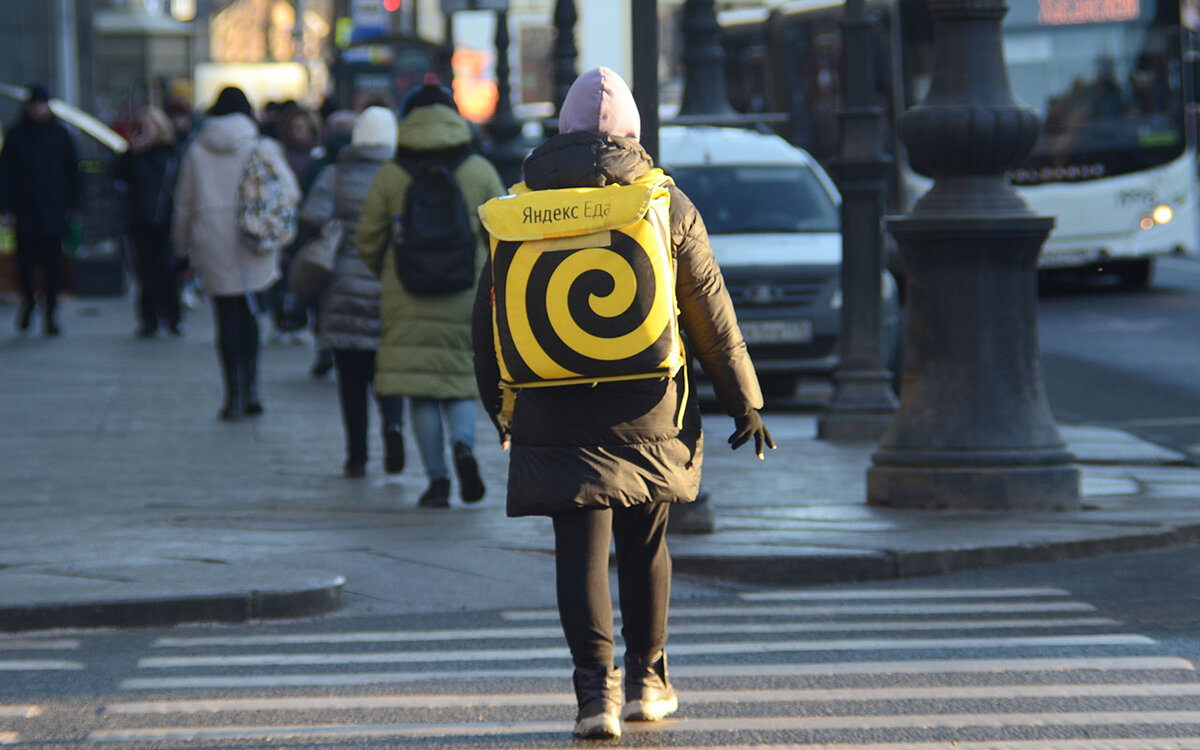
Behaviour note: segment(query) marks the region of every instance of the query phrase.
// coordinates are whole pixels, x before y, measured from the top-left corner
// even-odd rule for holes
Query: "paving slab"
[[[0,632],[59,627],[128,626],[309,616],[331,612],[349,600],[413,612],[513,606],[550,606],[553,601],[553,533],[547,518],[507,519],[502,500],[508,465],[482,415],[477,425],[477,453],[489,493],[483,504],[440,511],[414,507],[426,484],[418,465],[393,478],[381,472],[377,442],[367,481],[340,478],[343,446],[335,385],[308,377],[311,347],[263,344],[262,369],[266,416],[232,425],[215,420],[220,388],[207,309],[194,313],[184,339],[136,340],[132,300],[70,300],[62,316],[67,335],[54,340],[0,334],[0,513]],[[682,589],[691,577],[741,587],[792,586],[934,574],[964,568],[1109,553],[1200,540],[1200,471],[1179,454],[1107,426],[1061,425],[1062,435],[1081,463],[1084,507],[1079,511],[1003,513],[911,510],[868,506],[862,499],[874,445],[817,441],[815,415],[768,413],[766,419],[780,447],[760,463],[723,445],[732,423],[722,415],[706,415],[705,482],[717,524],[712,535],[671,534],[670,546]],[[16,309],[0,297],[0,321]]]

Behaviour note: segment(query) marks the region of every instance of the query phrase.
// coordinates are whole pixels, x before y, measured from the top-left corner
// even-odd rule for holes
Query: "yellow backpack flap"
[[[490,238],[494,296],[493,317],[495,346],[503,384],[511,389],[673,376],[683,364],[675,295],[675,274],[669,227],[668,178],[657,168],[630,185],[528,191],[522,183],[513,188],[515,193],[487,201],[478,211]]]

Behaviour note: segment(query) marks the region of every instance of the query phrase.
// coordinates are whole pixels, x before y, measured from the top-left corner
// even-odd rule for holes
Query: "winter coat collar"
[[[251,118],[241,113],[233,113],[228,115],[210,117],[205,120],[198,138],[201,144],[211,151],[226,153],[238,151],[246,142],[259,136],[258,126]]]
[[[391,146],[379,145],[356,145],[350,144],[338,151],[337,160],[338,164],[358,162],[381,163],[390,159],[393,155],[395,149]]]
[[[556,135],[532,152],[524,163],[525,185],[534,190],[568,187],[602,187],[609,184],[630,184],[653,167],[653,162],[637,140],[629,138],[583,132]]]

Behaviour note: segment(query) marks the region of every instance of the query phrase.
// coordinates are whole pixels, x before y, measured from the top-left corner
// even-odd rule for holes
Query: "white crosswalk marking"
[[[652,725],[627,723],[624,732],[671,746],[738,748],[832,748],[873,750],[1054,750],[1134,750],[1200,748],[1200,678],[1192,662],[1165,654],[1153,639],[1128,631],[1058,588],[802,591],[754,592],[721,604],[674,606],[668,652],[682,707],[677,716]],[[500,613],[497,622],[474,628],[159,637],[120,687],[124,692],[155,691],[154,700],[112,701],[103,707],[105,722],[87,737],[94,743],[327,743],[427,739],[455,747],[567,743],[574,710],[568,654],[552,610]]]
[[[8,705],[0,704],[0,718],[32,718],[41,715],[42,711],[40,707],[36,705],[28,704]]]

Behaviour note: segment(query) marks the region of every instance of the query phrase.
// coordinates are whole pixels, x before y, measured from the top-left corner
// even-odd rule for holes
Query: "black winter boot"
[[[243,395],[244,411],[245,416],[257,416],[263,414],[264,410],[258,394],[257,373],[257,359],[247,358],[241,365],[241,379],[240,383]]]
[[[403,430],[399,424],[387,424],[383,432],[385,473],[394,475],[399,474],[403,471],[405,464],[405,451]]]
[[[463,443],[455,443],[453,447],[453,454],[456,471],[459,480],[460,496],[465,503],[477,503],[484,497],[486,489],[480,475],[479,468],[471,447]]]
[[[604,665],[576,669],[573,675],[578,711],[573,732],[574,736],[587,739],[608,739],[621,737],[620,713],[621,697],[621,670]]]
[[[444,477],[438,479],[432,480],[428,488],[421,496],[418,501],[418,506],[425,508],[449,508],[450,481],[448,477]]]
[[[242,375],[237,360],[223,359],[222,363],[225,386],[225,401],[219,413],[219,419],[226,421],[239,421],[245,414],[244,392],[242,386]]]
[[[653,658],[647,659],[627,653],[624,660],[626,670],[625,681],[625,693],[626,701],[622,714],[623,718],[628,721],[658,721],[675,712],[678,708],[678,700],[676,694],[667,677],[667,666],[665,653],[661,651]]]

